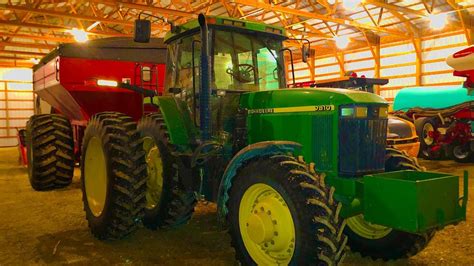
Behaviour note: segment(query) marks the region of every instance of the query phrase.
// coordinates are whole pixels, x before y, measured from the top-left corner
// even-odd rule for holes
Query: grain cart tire
[[[68,186],[72,181],[74,169],[74,145],[72,128],[68,119],[62,115],[58,114],[46,114],[42,115],[33,115],[27,123],[26,136],[29,181],[33,189],[40,191],[64,187]]]
[[[438,118],[434,117],[424,117],[416,119],[414,123],[417,134],[419,138],[420,143],[420,147],[418,157],[431,160],[435,159],[439,159],[441,156],[441,151],[435,152],[431,151],[431,147],[435,144],[435,140],[427,134],[429,131],[433,131],[437,129],[439,124]]]
[[[459,163],[469,163],[474,161],[474,151],[472,151],[470,147],[470,143],[466,143],[468,144],[460,145],[455,145],[453,144],[449,145],[448,149],[448,153],[451,159]]]
[[[415,255],[425,248],[434,235],[434,231],[421,235],[414,234],[400,231],[390,228],[378,225],[372,224],[364,220],[362,215],[347,218],[347,225],[344,231],[348,237],[348,244],[352,251],[357,252],[364,256],[370,257],[374,259],[393,260],[401,258],[406,258]],[[415,158],[411,158],[404,152],[391,148],[387,148],[385,168],[386,172],[404,170],[409,170],[424,171]]]
[[[314,164],[308,165],[301,159],[297,161],[292,157],[284,156],[255,158],[249,163],[241,167],[234,178],[226,205],[229,211],[227,217],[230,228],[231,244],[236,250],[236,258],[244,265],[338,265],[344,258],[347,239],[343,232],[345,222],[339,215],[342,205],[333,198],[334,188],[325,184],[324,176],[318,175],[314,170]]]
[[[169,141],[167,128],[161,113],[153,113],[142,118],[138,125],[138,129],[143,137],[148,171],[145,214],[144,221],[144,225],[148,228],[154,230],[158,228],[173,228],[187,223],[190,219],[193,213],[196,201],[193,191],[189,192],[182,187],[178,180],[178,172],[175,163],[175,159],[172,154],[174,147]]]
[[[137,129],[136,123],[129,117],[119,113],[111,112],[106,112],[93,115],[85,131],[83,140],[81,161],[82,179],[82,191],[84,208],[89,226],[93,235],[99,239],[117,239],[125,237],[136,230],[143,217],[145,202],[146,180],[146,169],[145,154],[143,150],[143,142]]]

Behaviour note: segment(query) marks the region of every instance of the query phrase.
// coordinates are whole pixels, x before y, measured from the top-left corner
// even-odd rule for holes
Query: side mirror
[[[151,21],[148,20],[138,19],[136,21],[135,19],[134,37],[134,41],[136,42],[143,43],[147,43],[150,41],[151,31]]]
[[[305,63],[309,62],[308,61],[309,56],[310,58],[310,49],[308,45],[304,45],[303,43],[302,50],[302,61]]]

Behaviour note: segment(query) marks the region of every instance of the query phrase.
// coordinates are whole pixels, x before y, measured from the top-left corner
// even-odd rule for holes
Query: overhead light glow
[[[331,5],[334,5],[336,2],[336,0],[327,0],[327,3]]]
[[[99,86],[103,86],[116,87],[118,86],[118,82],[113,80],[106,80],[98,79],[97,81],[97,85]]]
[[[37,64],[40,62],[40,59],[36,58],[31,58],[30,61],[31,62],[36,65]]]
[[[361,0],[342,0],[342,3],[345,9],[350,9],[350,10],[354,9],[360,4],[364,1]]]
[[[96,26],[100,24],[100,21],[97,21],[95,22],[89,26],[86,30],[86,31],[90,31],[96,27]]]
[[[430,14],[428,17],[430,21],[430,27],[434,30],[440,30],[444,28],[446,26],[447,22],[447,13],[441,13],[439,14]]]
[[[74,38],[77,42],[81,42],[82,43],[87,41],[88,40],[88,36],[86,31],[75,28],[71,29],[73,30],[68,30],[68,32],[72,34]]]
[[[343,49],[347,48],[350,42],[350,39],[346,36],[334,36],[334,39],[336,43],[336,45],[339,49]]]

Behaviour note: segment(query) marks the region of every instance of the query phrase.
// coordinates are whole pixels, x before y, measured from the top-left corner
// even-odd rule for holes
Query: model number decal
[[[274,108],[254,109],[248,110],[248,114],[261,114],[278,113],[282,113],[303,112],[311,112],[330,111],[334,111],[335,109],[334,105],[318,105],[314,106],[310,106],[290,107]]]
[[[334,111],[335,109],[334,105],[318,105],[320,106],[315,106],[315,111]]]

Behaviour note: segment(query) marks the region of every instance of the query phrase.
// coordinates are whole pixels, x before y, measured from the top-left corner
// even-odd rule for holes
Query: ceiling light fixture
[[[430,21],[430,27],[434,30],[440,30],[444,28],[446,26],[447,22],[447,13],[441,13],[439,14],[430,14],[428,17]]]
[[[364,1],[361,0],[342,0],[343,7],[346,9],[348,9],[352,10],[356,8],[356,7]]]
[[[40,59],[36,58],[31,58],[30,61],[31,62],[36,65],[37,64],[40,62]]]
[[[87,41],[88,40],[88,36],[86,31],[75,28],[71,29],[73,30],[68,30],[69,33],[73,35],[74,39],[78,42],[82,43]]]
[[[350,42],[350,39],[346,36],[334,36],[334,38],[336,45],[339,49],[343,49],[347,48]]]

